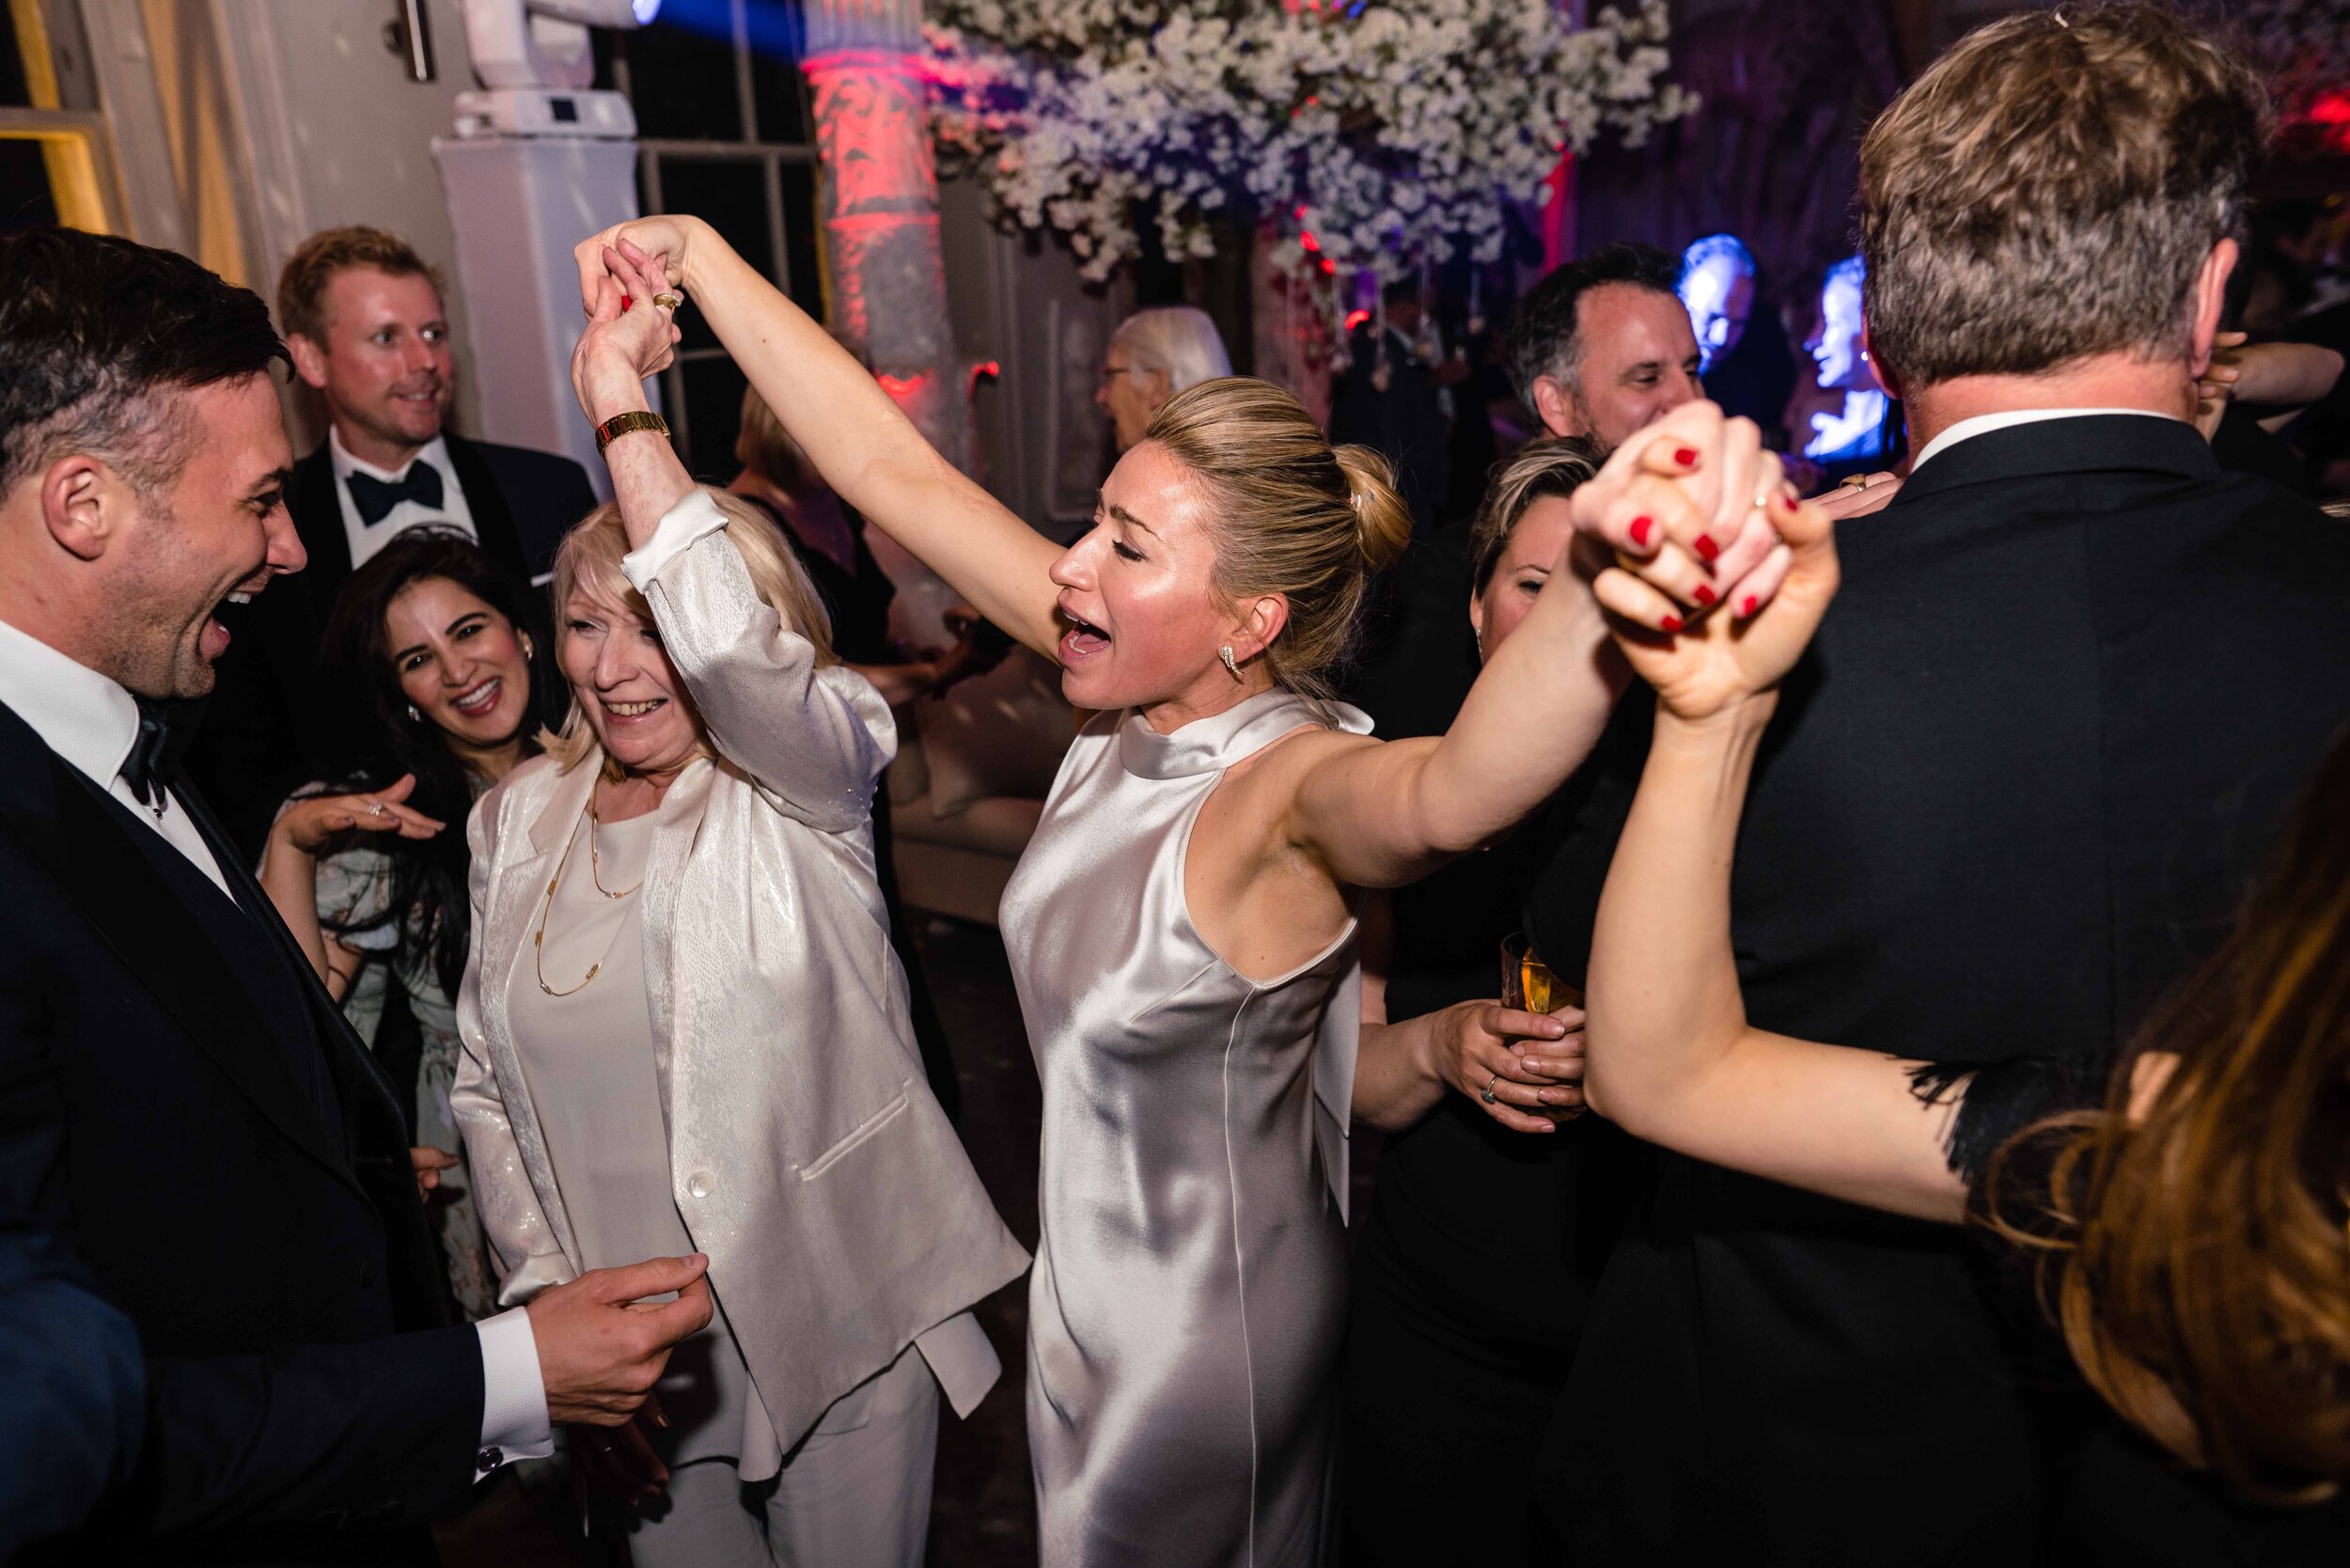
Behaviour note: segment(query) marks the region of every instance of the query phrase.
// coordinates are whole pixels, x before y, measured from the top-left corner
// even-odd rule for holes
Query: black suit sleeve
[[[153,1358],[149,1363],[148,1434],[125,1512],[138,1533],[154,1536],[375,1529],[425,1518],[462,1494],[472,1482],[484,1397],[478,1334],[469,1325],[342,1345],[312,1345],[275,1355]]]
[[[31,1223],[0,1223],[0,1388],[5,1388],[5,1420],[0,1420],[0,1560],[10,1560],[19,1549],[78,1528],[128,1472],[140,1437],[143,1382],[138,1337],[130,1320],[95,1294],[86,1276],[57,1238]]]
[[[554,555],[563,537],[599,504],[585,468],[569,457],[525,448],[477,443],[472,447],[492,476],[513,524],[516,538],[530,576],[537,578],[552,572]]]

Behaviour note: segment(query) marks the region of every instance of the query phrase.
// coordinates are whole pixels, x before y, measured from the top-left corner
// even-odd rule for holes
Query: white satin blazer
[[[967,1308],[1024,1272],[1028,1257],[1003,1225],[927,1081],[908,1019],[905,980],[889,940],[873,859],[870,793],[895,749],[894,721],[872,686],[843,666],[816,669],[812,646],[761,602],[713,504],[697,489],[625,565],[650,605],[674,668],[695,698],[721,759],[694,762],[671,788],[703,795],[702,808],[654,832],[644,885],[644,958],[676,1202],[786,1450],[839,1397],[917,1344],[957,1411],[967,1415],[1001,1367]],[[584,808],[602,760],[594,751],[567,772],[544,756],[523,764],[478,802],[468,823],[474,940],[457,1008],[462,1047],[452,1099],[508,1307],[583,1271],[506,1016],[506,994],[565,839]]]

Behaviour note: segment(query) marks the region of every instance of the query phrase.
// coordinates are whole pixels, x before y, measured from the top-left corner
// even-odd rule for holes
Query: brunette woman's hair
[[[395,598],[420,580],[445,579],[484,602],[521,632],[528,632],[544,619],[531,610],[532,595],[458,529],[425,525],[403,531],[352,574],[337,596],[322,636],[321,686],[351,708],[334,716],[328,745],[338,760],[327,776],[335,791],[373,790],[413,774],[416,784],[405,804],[449,825],[431,839],[415,840],[386,833],[358,839],[391,861],[390,897],[384,915],[341,925],[327,922],[330,935],[389,929],[396,933],[395,964],[426,963],[452,998],[460,988],[470,935],[466,823],[476,792],[467,768],[431,720],[413,718],[393,664],[385,617]],[[559,684],[549,636],[536,635],[530,664],[530,699],[521,729],[525,756],[536,750],[535,737],[556,706]]]
[[[2116,1073],[2105,1108],[2045,1121],[2010,1141],[1992,1161],[1985,1184],[1991,1224],[2037,1256],[2044,1297],[2083,1375],[2122,1417],[2181,1458],[2217,1472],[2250,1496],[2271,1500],[2321,1501],[2350,1479],[2350,735],[2327,758],[2274,849],[2262,880],[2220,949],[2152,1019]]]

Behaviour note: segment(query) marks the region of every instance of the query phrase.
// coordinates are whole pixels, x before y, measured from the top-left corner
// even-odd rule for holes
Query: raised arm
[[[1837,570],[1828,520],[1808,505],[1779,525],[1794,549],[1778,599],[1741,628],[1716,615],[1674,635],[1661,630],[1668,603],[1618,571],[1596,584],[1599,598],[1623,619],[1626,657],[1659,691],[1652,751],[1602,895],[1588,973],[1587,1095],[1592,1107],[1643,1138],[1701,1160],[1847,1200],[1934,1220],[1960,1220],[1966,1193],[1945,1154],[1951,1106],[1923,1104],[1911,1089],[1912,1063],[1874,1052],[1787,1038],[1749,1027],[1730,942],[1730,880],[1735,839],[1756,751],[1776,702],[1776,684],[1800,653],[1836,588]]]
[[[1686,404],[1627,442],[1573,499],[1576,527],[1543,594],[1482,672],[1446,734],[1381,745],[1333,736],[1317,737],[1287,764],[1296,772],[1288,822],[1289,841],[1319,860],[1341,883],[1387,887],[1409,882],[1512,826],[1560,786],[1594,746],[1627,677],[1608,645],[1606,619],[1584,583],[1612,546],[1684,605],[1753,606],[1768,597],[1780,567],[1773,524],[1791,510],[1774,454],[1763,451],[1750,421],[1726,420],[1711,403]]]
[[[818,665],[816,648],[759,598],[747,567],[726,530],[727,519],[708,490],[697,488],[669,511],[652,543],[627,557],[622,568],[651,607],[664,645],[722,754],[744,770],[777,807],[824,832],[851,832],[868,824],[874,783],[896,752],[896,726],[885,701],[865,679],[843,664]]]
[[[2261,425],[2273,431],[2290,422],[2302,409],[2328,395],[2344,370],[2343,355],[2320,345],[2287,342],[2249,343],[2244,332],[2227,332],[2217,336],[2209,364],[2198,383],[2198,428],[2210,439],[2232,400],[2261,411]]]
[[[634,220],[589,239],[577,247],[584,300],[591,314],[617,306],[615,277],[639,268],[681,288],[830,486],[847,502],[923,561],[997,626],[1046,657],[1054,657],[1059,635],[1047,571],[1059,553],[931,447],[868,371],[788,298],[772,287],[706,225],[688,216]],[[625,409],[597,404],[590,411],[599,420]]]
[[[619,433],[604,448],[631,549],[622,570],[650,606],[665,647],[724,757],[749,774],[782,810],[826,832],[851,831],[868,823],[873,782],[895,754],[895,725],[885,703],[866,681],[843,665],[820,663],[815,646],[760,597],[715,493],[694,484],[668,442],[647,431]],[[584,410],[599,422],[642,405],[642,378],[666,362],[677,335],[667,308],[650,304],[660,281],[616,256],[617,277],[604,278],[596,309],[573,353],[572,379]],[[621,290],[648,304],[622,310]]]
[[[340,1002],[364,957],[348,944],[328,938],[323,931],[317,894],[318,855],[339,836],[356,832],[394,832],[410,839],[431,839],[446,825],[402,804],[414,789],[414,776],[405,776],[380,791],[340,795],[307,794],[287,802],[273,823],[256,876],[332,996]]]

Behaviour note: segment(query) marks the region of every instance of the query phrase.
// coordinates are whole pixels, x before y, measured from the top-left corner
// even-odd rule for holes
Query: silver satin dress
[[[1162,737],[1132,713],[1099,717],[1076,738],[1000,908],[1003,932],[1042,1087],[1041,1232],[1031,1286],[1026,1404],[1044,1568],[1291,1567],[1321,1560],[1334,1438],[1335,1376],[1345,1298],[1344,1139],[1359,1019],[1359,972],[1353,924],[1322,953],[1278,980],[1250,980],[1231,969],[1199,937],[1185,904],[1183,867],[1193,822],[1226,768],[1304,725],[1370,729],[1361,713],[1275,690]]]

